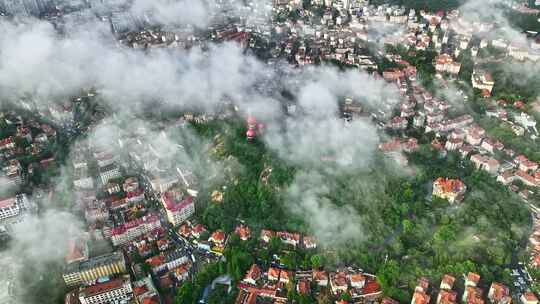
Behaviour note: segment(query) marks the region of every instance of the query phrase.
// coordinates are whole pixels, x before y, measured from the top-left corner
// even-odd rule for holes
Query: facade
[[[488,92],[491,93],[494,85],[494,82],[492,77],[491,74],[485,71],[474,70],[472,76],[471,80],[473,88],[490,91]]]
[[[150,214],[140,218],[136,219],[125,223],[119,226],[112,229],[111,234],[111,239],[112,243],[116,246],[124,244],[138,237],[154,230],[162,226],[159,220],[159,216],[154,214]]]
[[[67,286],[75,286],[84,282],[88,282],[92,283],[97,279],[101,277],[125,273],[126,269],[126,263],[122,252],[113,252],[113,253],[100,256],[84,261],[70,264],[64,269],[63,278]]]
[[[447,54],[444,54],[437,56],[435,60],[435,67],[436,71],[441,72],[445,72],[450,74],[454,74],[454,75],[459,73],[461,66],[460,62],[455,62],[451,56]]]
[[[192,197],[188,195],[183,195],[183,193],[179,191],[167,191],[161,195],[161,202],[165,209],[168,221],[173,225],[178,225],[185,221],[194,214],[195,210],[195,205]]]
[[[29,204],[28,200],[25,194],[19,194],[19,195],[0,201],[0,220],[2,220],[13,217],[18,216],[23,211],[27,209]]]
[[[121,176],[119,168],[114,164],[110,164],[108,165],[100,168],[99,171],[101,181],[103,185],[107,184],[111,179],[119,178]]]
[[[79,290],[79,302],[82,304],[97,304],[120,303],[132,299],[133,295],[133,291],[129,277],[123,277],[118,279],[96,284]]]

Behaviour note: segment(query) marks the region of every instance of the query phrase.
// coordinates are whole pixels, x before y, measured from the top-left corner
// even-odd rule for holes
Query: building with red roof
[[[261,278],[261,271],[258,265],[256,264],[252,264],[252,265],[248,271],[243,281],[246,283],[253,285],[256,285],[258,280]]]
[[[79,302],[82,304],[88,304],[111,303],[116,302],[127,301],[133,298],[133,292],[130,279],[126,276],[121,278],[109,281],[103,283],[99,283],[79,290]]]
[[[235,228],[235,232],[239,237],[241,240],[246,241],[250,238],[250,228],[242,224],[240,224]]]
[[[183,191],[170,190],[161,194],[161,203],[165,209],[168,221],[173,225],[178,225],[182,223],[191,217],[195,212],[195,205],[192,196],[184,195]]]
[[[511,302],[510,292],[507,286],[504,285],[500,283],[494,282],[493,282],[489,290],[488,294],[488,298],[492,303],[505,304],[510,304]]]
[[[433,190],[432,195],[447,200],[451,203],[458,202],[462,200],[466,191],[466,187],[464,183],[458,179],[451,179],[440,177],[434,181],[433,186]]]
[[[111,240],[113,245],[117,246],[122,245],[145,234],[154,230],[161,227],[161,223],[157,214],[149,214],[140,218],[132,220],[116,227],[111,230]]]

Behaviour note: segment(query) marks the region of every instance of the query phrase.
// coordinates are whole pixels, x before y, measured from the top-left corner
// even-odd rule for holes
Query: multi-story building
[[[82,288],[79,291],[79,302],[82,304],[93,304],[126,303],[133,298],[133,292],[129,275],[124,277],[120,278]]]
[[[118,166],[113,163],[106,166],[102,167],[99,168],[100,179],[101,179],[103,185],[107,184],[111,179],[119,178],[121,175],[120,171]]]
[[[121,252],[114,252],[112,253],[92,258],[88,260],[69,264],[64,268],[63,278],[67,286],[74,286],[85,282],[94,283],[96,279],[106,276],[125,273],[126,269],[126,264],[124,256]]]
[[[447,54],[440,54],[435,60],[435,68],[437,72],[441,72],[441,73],[445,72],[447,73],[457,75],[460,71],[461,65],[459,62],[455,62],[451,56]]]
[[[154,230],[162,226],[159,220],[159,216],[155,214],[150,214],[140,218],[136,219],[125,223],[112,229],[111,234],[111,238],[113,245],[118,246],[126,243],[138,237]]]
[[[474,69],[471,80],[472,86],[477,89],[490,91],[488,92],[491,93],[495,83],[490,73],[486,71],[478,70]]]
[[[194,214],[195,210],[195,205],[192,196],[186,195],[181,191],[171,190],[173,191],[167,191],[161,195],[161,202],[165,209],[167,216],[168,221],[173,225],[177,225],[187,220],[190,216]]]
[[[22,167],[19,161],[15,159],[11,159],[2,169],[2,173],[5,178],[4,183],[6,183],[8,187],[9,186],[15,186],[20,185],[23,181],[23,172]]]
[[[25,194],[20,194],[13,197],[0,201],[0,220],[2,220],[18,216],[25,210],[28,208],[29,204],[28,200]]]
[[[489,173],[493,174],[497,173],[498,170],[500,166],[500,163],[494,158],[484,156],[480,154],[476,154],[472,156],[471,157],[471,161],[477,169],[486,171]]]

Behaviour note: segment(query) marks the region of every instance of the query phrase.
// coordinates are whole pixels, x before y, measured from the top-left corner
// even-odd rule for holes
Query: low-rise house
[[[463,303],[468,304],[484,304],[483,295],[483,290],[479,288],[471,286],[466,286],[463,294],[462,301]]]
[[[328,284],[328,276],[327,272],[323,271],[313,270],[312,275],[312,279],[317,285],[322,286],[327,286]]]
[[[484,156],[480,154],[476,154],[472,156],[471,157],[471,161],[477,169],[486,171],[487,172],[491,174],[495,174],[499,171],[500,164],[495,158],[489,157]]]
[[[429,285],[429,281],[427,278],[423,277],[422,277],[418,279],[415,289],[416,292],[426,293],[428,291]]]
[[[444,289],[451,290],[455,281],[455,277],[452,276],[448,274],[445,274],[441,280],[440,289]]]
[[[260,238],[263,242],[268,243],[269,243],[271,239],[275,236],[275,233],[272,231],[264,229],[262,229],[260,234]]]
[[[519,169],[526,172],[535,171],[538,169],[538,163],[531,161],[528,158],[523,155],[519,155],[514,159],[514,163],[516,163],[517,164]]]
[[[534,293],[529,291],[522,294],[522,295],[520,298],[521,303],[524,304],[537,304],[539,303],[538,299]]]
[[[338,272],[330,274],[330,286],[333,294],[337,295],[343,292],[347,292],[348,288],[347,276],[345,273],[341,272]]]
[[[304,248],[309,249],[314,249],[318,246],[317,245],[314,238],[310,236],[304,236],[302,239]]]
[[[281,239],[282,242],[296,247],[299,244],[300,240],[300,234],[296,233],[293,233],[281,231],[276,233],[276,236]]]
[[[457,292],[451,290],[443,289],[441,290],[440,290],[437,297],[436,304],[454,304],[458,302],[456,302],[457,296]]]
[[[446,54],[441,54],[435,58],[435,71],[443,73],[447,73],[455,75],[459,74],[460,69],[462,65],[458,62],[454,61],[452,57],[450,55]]]
[[[299,295],[306,295],[310,293],[310,286],[309,281],[305,279],[302,279],[297,281],[296,290]]]
[[[445,149],[449,151],[453,151],[457,150],[462,147],[464,142],[462,139],[456,138],[450,138],[446,141],[445,145]]]
[[[250,228],[242,224],[240,224],[235,228],[235,232],[239,237],[241,240],[246,241],[250,238]]]
[[[522,182],[527,186],[532,187],[536,187],[540,184],[537,183],[537,181],[534,176],[530,175],[526,172],[522,170],[517,170],[515,173],[515,177]]]
[[[363,274],[359,273],[351,273],[353,274],[349,274],[348,277],[350,282],[350,286],[353,288],[363,288],[366,282],[366,278]]]
[[[495,84],[493,79],[490,73],[486,71],[475,69],[473,72],[471,79],[472,87],[481,90],[486,90],[490,93],[491,93],[494,85]]]
[[[415,291],[412,298],[411,304],[429,304],[430,300],[430,296],[423,292]]]
[[[403,130],[407,128],[407,119],[403,117],[397,116],[393,118],[387,123],[386,127],[395,130]]]
[[[507,286],[504,285],[500,283],[493,282],[489,290],[488,295],[488,299],[489,299],[491,303],[498,304],[510,304],[511,302],[510,292]]]
[[[248,284],[255,285],[257,285],[257,282],[260,280],[261,276],[261,271],[258,265],[254,264],[252,264],[252,265],[248,271],[243,281],[244,282]]]
[[[274,267],[270,267],[267,272],[267,279],[270,281],[278,281],[279,279],[281,270],[278,268]]]

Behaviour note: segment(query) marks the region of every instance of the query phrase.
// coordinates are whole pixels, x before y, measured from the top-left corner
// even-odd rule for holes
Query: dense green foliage
[[[269,246],[262,247],[255,241],[239,242],[235,236],[225,253],[227,260],[224,270],[238,280],[254,260],[264,267],[268,266],[273,254],[279,254],[282,264],[291,269],[307,269],[321,267],[333,268],[340,265],[356,265],[377,274],[385,293],[402,301],[409,301],[411,286],[419,276],[426,276],[436,282],[445,272],[458,276],[468,271],[478,271],[485,281],[508,280],[507,269],[515,260],[522,236],[529,224],[528,211],[506,188],[484,172],[474,170],[469,162],[452,153],[444,158],[427,146],[408,156],[416,171],[414,176],[405,174],[401,169],[396,170],[385,158],[376,157],[371,170],[360,172],[341,172],[324,182],[330,190],[326,198],[338,206],[349,206],[360,215],[365,238],[342,246],[321,246],[318,254],[283,250],[278,240],[273,240]],[[196,126],[198,132],[213,138],[219,133],[217,157],[226,159],[232,156],[242,165],[239,175],[228,183],[224,193],[224,202],[219,204],[207,202],[201,214],[203,222],[212,229],[220,228],[230,233],[238,220],[244,220],[257,233],[262,228],[310,232],[303,219],[293,216],[284,205],[283,194],[301,168],[294,168],[277,159],[261,142],[247,143],[243,137],[243,127],[234,123],[221,126]],[[431,197],[430,183],[438,176],[460,178],[469,188],[463,203],[451,205],[446,201]],[[261,172],[270,164],[274,169],[268,183],[264,185],[260,179]]]

